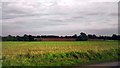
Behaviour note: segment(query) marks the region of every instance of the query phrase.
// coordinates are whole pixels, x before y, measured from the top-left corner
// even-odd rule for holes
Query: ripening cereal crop
[[[2,50],[2,55],[3,65],[6,66],[6,65],[11,66],[22,66],[20,65],[29,66],[47,66],[58,66],[71,65],[75,65],[79,64],[79,65],[91,63],[102,61],[106,61],[111,60],[118,59],[118,54],[120,50],[119,51],[120,45],[119,47],[118,41],[90,41],[68,42],[62,42],[58,41],[60,42],[3,42],[2,45],[3,45]]]

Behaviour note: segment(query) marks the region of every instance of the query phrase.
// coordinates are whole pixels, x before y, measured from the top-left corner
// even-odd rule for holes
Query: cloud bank
[[[10,35],[8,34],[15,35],[19,35],[28,34],[37,35],[50,34],[63,35],[67,35],[80,34],[78,33],[83,32],[101,35],[110,35],[114,33],[118,33],[118,17],[117,19],[118,13],[118,6],[117,2],[118,0],[78,0],[23,0],[17,1],[19,0],[15,0],[7,1],[9,0],[6,0],[2,1],[1,9],[2,11],[2,17],[0,20],[2,20],[2,35]]]

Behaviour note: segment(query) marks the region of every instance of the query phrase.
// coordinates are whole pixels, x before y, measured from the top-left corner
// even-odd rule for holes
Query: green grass
[[[3,66],[60,66],[77,65],[82,65],[94,63],[98,62],[109,61],[118,59],[120,54],[120,49],[119,51],[120,45],[119,47],[118,41],[83,41],[75,42],[77,41],[70,42],[64,41],[66,42],[3,42],[3,55],[2,53],[3,61]]]

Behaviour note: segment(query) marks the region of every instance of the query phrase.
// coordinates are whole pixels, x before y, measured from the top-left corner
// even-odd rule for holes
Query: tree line
[[[102,36],[97,36],[94,34],[88,34],[88,35],[85,33],[81,32],[80,35],[76,36],[78,35],[76,34],[72,36],[60,36],[50,35],[46,35],[36,36],[24,34],[23,36],[18,36],[20,35],[15,36],[9,35],[4,37],[0,36],[1,39],[2,37],[2,41],[38,41],[34,38],[75,38],[77,42],[78,41],[86,41],[90,39],[94,39],[103,40],[120,40],[120,35],[113,34],[112,36],[104,36],[100,35]]]

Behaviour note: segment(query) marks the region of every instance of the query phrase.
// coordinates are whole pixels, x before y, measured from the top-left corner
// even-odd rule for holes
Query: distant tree
[[[95,34],[91,35],[92,34],[88,34],[88,38],[91,39],[96,39],[97,37]]]
[[[10,35],[8,35],[6,41],[15,41],[15,37]]]
[[[29,41],[34,41],[34,37],[31,35],[28,36]]]
[[[26,33],[23,37],[24,42],[25,41],[29,41],[29,38],[27,34]]]
[[[93,35],[93,39],[96,39],[97,37],[94,33]]]
[[[2,41],[2,36],[0,36],[0,41]]]
[[[12,36],[10,35],[8,35],[7,39],[8,41],[12,41]]]
[[[47,38],[47,36],[46,35],[42,35],[41,38]]]
[[[68,38],[67,34],[66,36],[63,37]]]
[[[120,35],[118,35],[118,40],[120,40]]]
[[[117,35],[115,34],[113,34],[112,37],[113,40],[117,40]]]
[[[65,38],[62,36],[60,36],[60,38]]]
[[[20,41],[20,36],[18,34],[16,37],[16,41]]]
[[[88,38],[91,39],[93,38],[93,35],[89,34],[88,33]]]
[[[101,36],[96,36],[95,34],[91,35],[93,34],[88,34],[88,36],[84,33],[82,31],[78,37],[76,34],[72,36],[66,36],[68,35],[64,36],[60,36],[50,35],[36,36],[29,35],[25,34],[22,36],[18,36],[20,35],[14,36],[10,35],[2,37],[2,36],[0,36],[0,40],[2,38],[2,41],[33,41],[42,40],[42,38],[76,38],[77,41],[85,41],[89,39],[87,38],[92,39],[96,39],[109,40],[120,40],[120,35],[113,34],[112,36],[105,36],[99,35]]]
[[[42,37],[38,35],[37,38],[41,38]]]
[[[87,41],[88,40],[88,36],[84,33],[82,31],[78,37],[77,37],[76,41]]]
[[[77,34],[75,34],[71,37],[73,38],[77,38]]]
[[[47,38],[59,38],[59,36],[52,35],[48,35]]]

